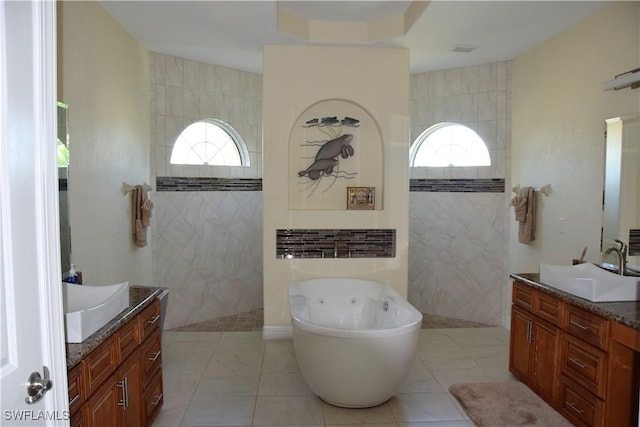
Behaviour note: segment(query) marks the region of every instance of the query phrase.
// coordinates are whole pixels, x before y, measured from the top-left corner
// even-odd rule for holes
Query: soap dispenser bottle
[[[71,263],[71,267],[67,275],[64,280],[64,281],[68,283],[77,284],[78,282],[78,276],[75,270],[75,265]]]

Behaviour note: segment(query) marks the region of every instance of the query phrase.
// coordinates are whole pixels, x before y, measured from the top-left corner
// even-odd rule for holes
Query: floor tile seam
[[[457,410],[462,418],[461,418],[430,420],[412,421],[401,419],[396,418],[396,411],[392,409],[394,409],[394,405],[398,405],[394,402],[390,402],[391,404],[392,414],[396,423],[416,423],[448,421],[452,421],[467,420],[466,415],[459,405],[455,405]],[[434,394],[445,395],[450,400],[455,398],[448,390],[443,387],[444,391],[428,391],[424,392],[402,393],[404,394],[411,395]]]
[[[182,358],[186,357],[197,358],[204,357],[207,355],[211,356],[216,351],[213,349],[201,349],[177,348],[172,348],[162,350],[164,354],[165,358],[168,354],[172,357]]]
[[[205,372],[211,361],[213,356],[213,352],[205,364],[203,364],[203,367],[200,372],[194,372],[193,375],[197,375],[198,379],[197,383],[192,392],[191,399],[190,397],[190,402],[192,400],[204,377]]]
[[[250,350],[240,351],[232,349],[221,349],[223,350],[215,351],[213,352],[213,356],[232,356],[236,355],[240,356],[241,355],[260,354],[264,355],[264,351],[254,351]]]
[[[442,373],[446,371],[459,371],[459,368],[450,368],[443,370],[437,370],[433,371],[434,379],[445,392],[448,392],[449,386],[452,384],[442,382],[446,380],[446,375],[443,377]],[[461,382],[474,382],[477,380],[471,377],[469,380],[465,380]],[[483,374],[487,374],[483,369],[482,372]],[[456,381],[459,382],[461,381]]]
[[[470,357],[475,360],[489,359],[493,357],[492,355],[480,356],[475,355],[470,352],[468,347],[467,349],[463,348],[463,351]],[[496,350],[500,348],[502,346],[487,346],[484,348],[495,347],[496,347]],[[502,349],[502,351],[506,351],[508,356],[508,352],[509,350],[508,348],[506,349]]]
[[[475,359],[465,354],[463,357],[451,358],[441,357],[436,359],[426,360],[423,361],[425,366],[429,369],[433,370],[438,371],[445,369],[454,369],[475,368],[480,366]]]
[[[285,398],[289,397],[315,397],[320,405],[320,413],[322,417],[322,421],[320,425],[322,426],[326,426],[326,422],[324,412],[324,401],[314,394],[312,395],[307,395],[301,396],[303,395],[289,396],[256,396],[254,403],[254,406],[251,426],[263,426],[267,427],[270,425],[260,424],[256,424],[256,418],[257,402],[260,397],[281,397]],[[314,423],[312,424],[303,424],[310,426],[315,426],[319,424]],[[279,423],[278,426],[282,426]],[[295,427],[299,427],[296,424]],[[232,425],[228,427],[233,427]],[[289,427],[294,427],[293,425]]]
[[[471,422],[471,419],[466,412],[463,406],[451,392],[447,391],[447,394],[449,398],[453,403],[462,416],[464,421],[468,423]],[[452,420],[455,421],[457,420]],[[476,424],[471,424],[474,425]]]
[[[263,350],[258,373],[258,386],[257,390],[259,391],[263,380],[263,371],[265,360],[266,354]],[[255,396],[251,423],[252,426],[257,425],[261,425],[256,423],[256,413],[257,409],[258,395]],[[264,345],[262,349],[266,350],[266,345]]]

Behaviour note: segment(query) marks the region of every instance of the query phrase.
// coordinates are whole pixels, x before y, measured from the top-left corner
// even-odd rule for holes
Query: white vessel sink
[[[571,266],[553,265],[540,263],[540,279],[542,283],[576,296],[595,302],[632,301],[640,301],[640,277],[622,276],[605,270],[591,263],[585,263]]]
[[[65,319],[66,339],[67,343],[79,343],[83,341],[114,318],[118,314],[129,306],[129,286],[128,281],[120,284],[95,286],[70,284],[62,282]]]

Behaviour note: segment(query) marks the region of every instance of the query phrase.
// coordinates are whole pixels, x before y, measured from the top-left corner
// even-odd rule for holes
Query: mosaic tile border
[[[277,229],[276,234],[276,257],[289,259],[295,258],[395,258],[396,229]]]
[[[629,234],[628,255],[631,256],[640,256],[640,229],[629,229]]]
[[[183,191],[262,191],[262,179],[258,178],[226,178],[204,177],[156,177],[156,191],[162,192]]]
[[[179,191],[262,191],[262,178],[225,178],[203,177],[156,177],[156,191],[164,192]],[[410,179],[410,192],[454,192],[477,193],[505,193],[505,181],[502,177],[493,179]]]
[[[410,179],[410,191],[417,192],[453,192],[476,193],[505,193],[505,178],[494,178],[492,179]]]

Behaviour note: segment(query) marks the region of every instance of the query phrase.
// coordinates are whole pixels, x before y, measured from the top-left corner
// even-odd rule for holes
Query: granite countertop
[[[557,289],[540,282],[539,273],[519,273],[517,274],[511,274],[510,277],[532,285],[538,289],[555,296],[574,305],[606,318],[617,321],[636,330],[640,330],[640,301],[622,302],[592,302]]]
[[[167,288],[158,287],[130,286],[129,291],[129,307],[122,312],[104,326],[81,343],[66,343],[67,370],[71,369],[75,366],[92,351],[111,336],[126,323],[133,318],[147,306],[155,298],[159,297],[162,291]]]

